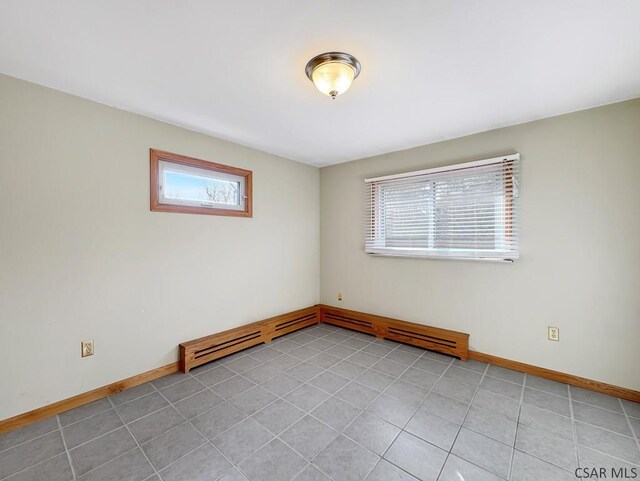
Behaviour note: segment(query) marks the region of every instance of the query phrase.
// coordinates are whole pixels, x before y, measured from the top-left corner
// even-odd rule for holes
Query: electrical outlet
[[[344,300],[343,299],[343,296],[341,292],[338,292],[337,296],[337,300],[340,301]]]
[[[81,355],[82,357],[86,357],[94,355],[94,342],[93,340],[89,340],[87,341],[82,341],[81,344]]]
[[[548,326],[548,339],[552,341],[559,341],[559,328],[557,327]]]

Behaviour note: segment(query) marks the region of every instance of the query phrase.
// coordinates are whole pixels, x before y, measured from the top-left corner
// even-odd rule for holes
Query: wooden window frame
[[[151,148],[150,153],[150,211],[210,215],[241,217],[252,217],[252,171],[168,152]],[[245,186],[245,210],[239,210],[209,207],[202,207],[160,203],[159,180],[160,161],[178,164],[224,174],[228,174],[244,178]]]

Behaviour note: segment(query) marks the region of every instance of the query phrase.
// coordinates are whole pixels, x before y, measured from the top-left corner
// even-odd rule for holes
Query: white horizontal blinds
[[[504,259],[512,260],[518,258],[518,199],[519,155],[512,155],[507,157],[454,165],[449,167],[371,179],[367,179],[367,200],[366,252],[381,255],[392,255]]]

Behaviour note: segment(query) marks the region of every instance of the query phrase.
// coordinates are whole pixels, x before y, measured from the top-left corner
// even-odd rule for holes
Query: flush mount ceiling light
[[[354,79],[358,77],[361,69],[360,63],[356,58],[349,54],[340,52],[328,52],[316,56],[307,63],[305,70],[307,76],[315,85],[320,92],[334,99],[339,95],[347,91],[350,87]]]

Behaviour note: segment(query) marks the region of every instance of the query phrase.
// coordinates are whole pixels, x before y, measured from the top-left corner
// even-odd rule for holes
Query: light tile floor
[[[93,481],[101,480],[158,481],[416,481],[534,481],[575,480],[575,467],[640,467],[640,405],[604,395],[474,361],[464,362],[439,354],[326,325],[318,325],[192,370],[190,374],[171,375],[48,419],[0,437],[0,480]]]

